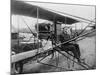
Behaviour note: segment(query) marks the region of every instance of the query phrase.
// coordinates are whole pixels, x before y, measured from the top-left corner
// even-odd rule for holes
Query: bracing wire
[[[92,22],[88,24],[78,35],[81,35],[86,29],[88,27],[94,22],[90,21]],[[94,17],[93,21],[96,19]]]
[[[26,22],[23,17],[21,17],[23,21],[28,28],[32,34],[32,36],[36,36],[35,35],[32,31],[31,29]],[[24,45],[22,49],[27,45],[27,43],[25,46]],[[28,41],[30,41],[29,39]],[[31,48],[31,47],[30,46],[30,48]]]
[[[57,10],[53,10],[54,9],[44,8],[43,6],[42,8],[46,9],[50,11],[51,10],[51,11],[56,13],[58,12],[58,13],[64,14],[64,15],[67,15],[72,17],[75,17],[75,18],[81,19],[80,22],[85,22],[86,24],[87,22],[85,22],[85,21],[91,22],[91,20],[84,18],[83,17],[75,16],[75,15],[72,15],[68,13],[64,13],[65,12],[57,11]],[[81,21],[81,20],[85,20],[85,21]],[[93,23],[95,23],[94,21],[92,21]],[[79,21],[79,20],[78,21]]]

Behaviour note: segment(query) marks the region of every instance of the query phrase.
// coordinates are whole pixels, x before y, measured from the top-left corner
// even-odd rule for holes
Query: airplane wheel
[[[16,63],[15,64],[15,73],[20,74],[23,72],[23,63],[22,62],[18,62]]]

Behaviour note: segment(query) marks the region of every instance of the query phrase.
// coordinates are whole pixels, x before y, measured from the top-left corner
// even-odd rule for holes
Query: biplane
[[[38,39],[37,41],[36,39],[36,44],[37,42],[38,44],[38,47],[36,48],[31,48],[31,51],[30,49],[24,52],[19,53],[17,54],[11,55],[11,61],[12,67],[14,70],[14,72],[19,73],[23,73],[23,65],[29,61],[36,61],[36,63],[40,63],[41,64],[50,66],[66,70],[68,71],[68,69],[61,67],[58,66],[59,63],[55,64],[57,65],[46,64],[48,63],[43,63],[42,60],[43,60],[49,56],[52,55],[51,59],[51,61],[57,51],[59,55],[60,54],[70,60],[79,65],[85,69],[90,69],[94,68],[92,67],[86,63],[82,61],[82,59],[77,57],[77,56],[75,57],[75,53],[77,53],[77,50],[74,54],[74,52],[70,53],[71,52],[66,51],[66,53],[64,53],[64,49],[62,52],[61,46],[67,43],[80,41],[80,40],[84,39],[87,35],[92,33],[96,31],[95,28],[95,23],[94,19],[93,21],[86,19],[71,15],[61,12],[56,11],[54,10],[48,9],[34,5],[29,4],[24,2],[24,1],[11,0],[11,16],[12,14],[16,15],[20,15],[32,17],[37,19],[37,24],[36,22],[35,28],[37,32],[38,33],[34,33],[29,26],[25,23],[26,25],[29,29],[31,33],[34,37]],[[84,22],[88,24],[86,27],[79,32],[74,32],[74,33],[70,39],[66,41],[62,42],[59,41],[59,36],[61,33],[61,24],[70,25],[70,27],[73,23],[74,24],[79,22]],[[49,40],[53,43],[52,44],[51,48],[46,49],[42,46],[40,47],[41,43],[40,45],[38,42],[42,41],[43,39],[48,40]],[[44,23],[38,23],[38,19],[42,19],[47,20],[52,22],[54,24]],[[92,27],[92,29],[87,32],[83,32],[85,31],[87,27]],[[75,58],[74,59],[69,58],[71,57]],[[70,55],[70,57],[67,56]],[[77,60],[78,58],[79,62]],[[23,21],[25,22],[24,19]],[[68,55],[65,54],[67,53]],[[35,43],[31,43],[33,44]],[[35,45],[31,45],[33,46]],[[93,26],[90,26],[91,25]]]

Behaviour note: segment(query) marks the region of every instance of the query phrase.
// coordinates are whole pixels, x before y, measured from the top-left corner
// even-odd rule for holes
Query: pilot
[[[68,42],[66,43],[61,45],[62,52],[63,51],[64,51],[68,53],[70,50],[72,52],[75,58],[77,58],[78,62],[80,62],[80,52],[79,45],[75,43],[72,43]],[[71,39],[71,28],[69,27],[64,27],[61,34],[60,33],[59,39],[61,43],[63,43]]]

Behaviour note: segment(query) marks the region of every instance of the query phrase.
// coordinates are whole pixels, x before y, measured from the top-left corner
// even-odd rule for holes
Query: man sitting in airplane
[[[80,62],[80,52],[79,45],[75,43],[73,43],[67,42],[69,43],[62,44],[61,47],[62,51],[65,51],[67,54],[70,50],[72,52],[75,58],[77,58],[78,62]],[[64,27],[62,32],[60,36],[58,37],[61,39],[59,39],[61,43],[65,42],[71,39],[71,28],[69,27]]]

